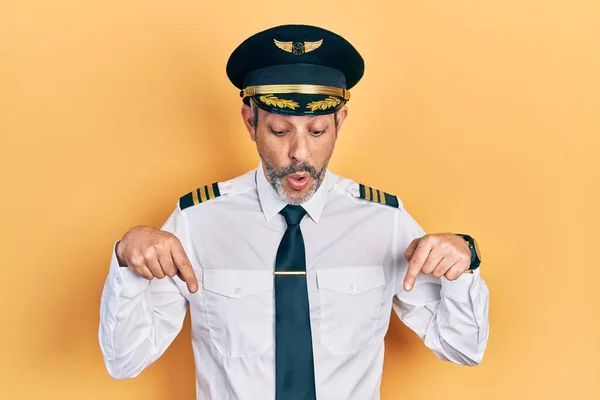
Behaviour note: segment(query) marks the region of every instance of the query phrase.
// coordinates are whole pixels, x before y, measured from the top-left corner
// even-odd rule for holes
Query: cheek
[[[277,162],[281,158],[285,151],[285,147],[280,139],[279,141],[271,135],[261,131],[257,137],[256,143],[258,152],[273,162]]]
[[[315,161],[319,162],[319,164],[323,164],[328,158],[330,158],[334,148],[335,140],[332,138],[327,138],[327,139],[317,143],[313,148],[312,154]]]

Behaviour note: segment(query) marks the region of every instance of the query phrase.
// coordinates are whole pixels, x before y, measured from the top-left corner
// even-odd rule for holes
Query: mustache
[[[293,164],[287,167],[281,169],[275,173],[277,178],[282,179],[285,177],[294,173],[302,172],[306,172],[314,179],[318,179],[320,174],[314,167],[310,165],[305,163],[299,164]]]

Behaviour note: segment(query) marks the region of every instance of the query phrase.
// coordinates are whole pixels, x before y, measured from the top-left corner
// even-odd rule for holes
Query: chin
[[[301,192],[286,190],[282,193],[282,197],[286,203],[293,205],[298,205],[303,203],[307,201],[311,196],[310,191],[304,190]]]
[[[307,201],[311,198],[315,191],[314,188],[314,184],[300,191],[297,191],[293,189],[285,187],[281,192],[280,195],[286,203],[293,205],[299,205]]]

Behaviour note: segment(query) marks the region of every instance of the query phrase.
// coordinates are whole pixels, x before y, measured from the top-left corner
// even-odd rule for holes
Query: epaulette
[[[362,199],[396,208],[400,208],[400,203],[397,196],[387,193],[363,184],[359,184],[359,190],[358,197]]]
[[[181,197],[179,201],[179,206],[181,210],[216,198],[220,196],[220,192],[218,183],[217,182],[201,187]]]

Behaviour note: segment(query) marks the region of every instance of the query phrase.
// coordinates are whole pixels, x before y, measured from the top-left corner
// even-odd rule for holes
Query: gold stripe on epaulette
[[[207,198],[205,190],[206,186],[199,188],[200,194],[201,202],[203,202],[207,201]]]
[[[389,194],[383,191],[363,184],[359,184],[358,196],[363,199],[369,201],[397,208],[400,206],[398,198],[394,195]]]
[[[208,189],[208,199],[210,200],[215,198],[215,195],[213,190],[212,185],[206,185],[208,186],[204,186]]]
[[[380,203],[384,205],[386,204],[386,202],[384,192],[380,192]],[[378,191],[379,193],[379,190]]]
[[[192,191],[180,197],[179,202],[179,206],[182,210],[205,202],[209,200],[215,199],[221,195],[219,187],[217,182],[209,185],[203,186]]]

